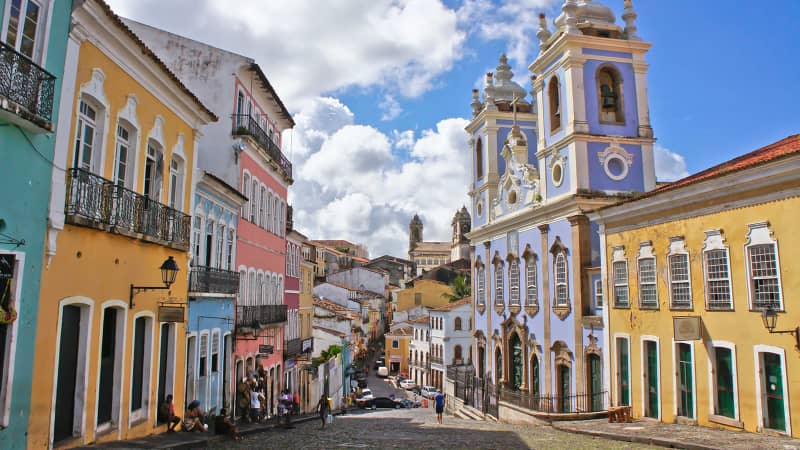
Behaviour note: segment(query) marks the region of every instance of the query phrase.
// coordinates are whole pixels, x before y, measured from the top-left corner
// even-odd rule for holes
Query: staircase
[[[481,421],[485,420],[491,416],[486,416],[479,410],[475,408],[468,405],[463,405],[455,412],[454,416],[457,417],[468,420],[472,420]]]

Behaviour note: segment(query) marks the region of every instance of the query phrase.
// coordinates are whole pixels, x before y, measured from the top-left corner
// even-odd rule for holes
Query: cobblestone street
[[[275,429],[268,432],[250,436],[239,442],[228,441],[223,443],[215,443],[212,448],[280,448],[303,449],[361,448],[392,449],[621,449],[644,449],[653,447],[614,441],[561,432],[547,426],[521,426],[471,421],[445,416],[443,425],[437,425],[433,409],[413,409],[409,410],[390,410],[352,414],[336,417],[335,422],[321,430],[319,420],[299,424],[292,430]]]

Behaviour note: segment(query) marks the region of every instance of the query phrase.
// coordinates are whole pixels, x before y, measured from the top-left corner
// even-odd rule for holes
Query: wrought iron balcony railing
[[[287,305],[246,305],[246,306],[236,306],[236,328],[241,331],[254,330],[258,330],[273,324],[279,324],[287,321]]]
[[[443,358],[439,357],[435,357],[431,356],[430,359],[431,364],[436,364],[443,365]]]
[[[115,184],[111,181],[82,169],[68,169],[67,186],[67,196],[65,204],[66,220],[71,223],[135,237],[188,251],[192,217],[140,194]]]
[[[7,44],[0,42],[0,96],[25,109],[15,111],[23,118],[33,122],[42,127],[51,129],[52,116],[56,77],[45,70]],[[3,109],[11,109],[5,105]]]
[[[289,358],[301,355],[302,353],[302,339],[298,338],[286,340],[284,348],[284,357]]]
[[[211,267],[200,266],[191,268],[190,279],[189,292],[209,293],[230,294],[238,294],[240,274],[237,272]]]
[[[279,147],[259,124],[255,118],[246,114],[233,114],[232,119],[233,128],[231,133],[236,136],[244,135],[252,137],[267,154],[280,168],[286,177],[292,179],[292,164],[282,153]]]

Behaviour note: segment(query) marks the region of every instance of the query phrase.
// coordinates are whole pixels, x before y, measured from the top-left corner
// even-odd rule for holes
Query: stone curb
[[[176,450],[181,449],[194,449],[207,447],[209,444],[221,441],[226,441],[230,439],[226,436],[220,435],[215,435],[211,437],[184,442],[176,445],[165,447],[159,447],[159,448]],[[275,424],[266,424],[261,427],[257,427],[239,432],[241,436],[246,436],[261,433],[279,427]],[[301,423],[313,420],[319,420],[318,416],[313,415],[299,418],[292,421],[292,424]]]
[[[664,438],[633,435],[600,431],[575,429],[573,428],[559,426],[554,423],[550,425],[557,430],[570,433],[582,434],[605,439],[660,446],[670,448],[677,448],[689,450],[724,450],[723,448]]]

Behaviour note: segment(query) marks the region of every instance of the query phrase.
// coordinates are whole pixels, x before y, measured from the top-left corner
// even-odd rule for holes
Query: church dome
[[[499,59],[499,63],[496,69],[492,86],[488,88],[495,103],[500,102],[513,102],[515,92],[519,103],[524,104],[528,104],[525,100],[527,93],[524,88],[512,80],[513,74],[506,55],[502,54]]]
[[[616,18],[610,7],[596,1],[590,0],[576,0],[576,16],[578,24],[586,23],[594,25],[598,25],[615,26]],[[559,29],[566,25],[566,15],[563,11],[555,20],[555,26]]]

